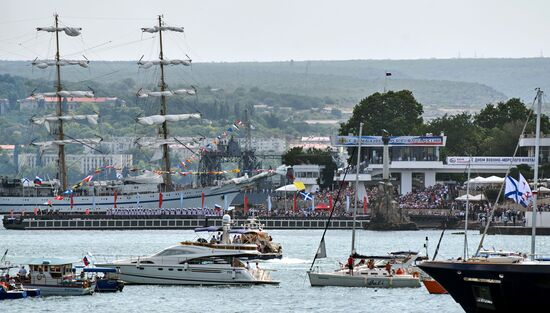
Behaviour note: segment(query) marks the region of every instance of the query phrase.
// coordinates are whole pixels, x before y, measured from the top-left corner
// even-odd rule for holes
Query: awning
[[[99,273],[104,273],[111,272],[115,273],[117,272],[115,268],[100,267],[96,267],[88,268],[90,267],[85,267],[81,270],[84,272]]]

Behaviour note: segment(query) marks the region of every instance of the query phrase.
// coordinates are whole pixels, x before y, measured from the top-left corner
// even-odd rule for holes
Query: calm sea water
[[[149,286],[126,286],[122,293],[106,294],[78,297],[53,297],[5,301],[0,302],[0,312],[111,312],[123,313],[128,312],[297,312],[463,312],[449,295],[430,295],[424,287],[413,289],[380,289],[325,287],[310,287],[306,274],[322,234],[322,230],[271,230],[272,237],[283,245],[285,257],[281,260],[264,261],[260,266],[274,270],[272,277],[282,283],[278,286],[225,287]],[[0,253],[9,248],[9,258],[15,262],[30,257],[69,257],[79,259],[88,252],[97,255],[121,256],[150,254],[183,240],[191,240],[196,238],[192,231],[184,230],[102,231],[16,231],[3,229],[0,225]],[[425,236],[429,238],[429,251],[432,255],[441,231],[429,230],[398,232],[376,232],[359,230],[357,237],[357,252],[365,254],[385,254],[390,251],[403,250],[423,251]],[[329,230],[326,239],[328,258],[317,263],[323,270],[334,270],[338,265],[338,261],[344,262],[350,251],[351,231]],[[528,236],[497,236],[488,236],[485,246],[520,251],[529,251],[530,241]],[[463,249],[463,236],[454,234],[452,230],[447,232],[442,242],[439,257],[444,258],[461,256]],[[549,252],[550,237],[537,237],[537,251]],[[480,235],[473,231],[469,235],[470,251],[474,250],[479,241]]]

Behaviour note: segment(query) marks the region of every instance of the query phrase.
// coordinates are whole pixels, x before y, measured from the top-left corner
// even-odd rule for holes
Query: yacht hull
[[[26,284],[24,288],[39,289],[40,291],[40,296],[72,296],[91,295],[94,291],[95,285],[90,287],[85,288],[81,287],[58,286],[50,285],[42,285]]]
[[[186,267],[182,266],[147,265],[143,264],[138,267],[134,264],[122,265],[124,264],[105,264],[101,266],[117,267],[120,279],[126,284],[142,284],[165,285],[246,285],[269,284],[277,284],[278,282],[257,279],[247,270],[243,268],[238,268],[202,266],[194,266],[190,265]]]
[[[538,312],[542,308],[550,308],[550,263],[516,263],[512,264],[506,263],[431,261],[422,263],[418,266],[443,286],[453,298],[467,312]]]
[[[359,274],[353,275],[345,274],[341,272],[326,273],[310,272],[308,274],[311,286],[330,286],[353,287],[380,288],[415,288],[420,287],[420,282],[418,278],[414,277],[396,275],[389,277],[369,277]]]
[[[115,201],[115,195],[103,196],[75,196],[71,199],[67,197],[62,200],[55,200],[53,196],[49,197],[0,197],[0,213],[21,212],[33,213],[35,208],[41,208],[46,209],[51,208],[46,203],[51,200],[53,209],[63,211],[84,211],[87,209],[91,209],[95,211],[104,211],[115,206],[118,208],[159,208],[160,204],[160,193],[141,193],[143,194],[122,195],[118,195]],[[162,207],[167,208],[198,208],[202,207],[202,195],[204,192],[204,207],[213,208],[216,204],[222,206],[226,203],[230,204],[238,194],[240,190],[238,186],[232,184],[227,186],[195,189],[188,189],[180,191],[166,192],[162,192]]]

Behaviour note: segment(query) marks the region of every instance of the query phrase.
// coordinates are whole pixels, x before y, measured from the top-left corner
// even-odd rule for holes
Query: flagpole
[[[536,236],[536,219],[537,209],[538,187],[538,175],[539,157],[540,135],[540,131],[542,99],[543,91],[538,88],[537,93],[538,100],[537,105],[536,133],[535,144],[535,154],[534,175],[535,191],[533,194],[532,222],[531,247],[531,260],[535,260],[535,256],[536,248],[535,250]]]

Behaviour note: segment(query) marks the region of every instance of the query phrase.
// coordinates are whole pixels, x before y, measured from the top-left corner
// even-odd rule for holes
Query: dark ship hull
[[[550,310],[550,263],[539,262],[529,263],[507,263],[432,261],[423,263],[418,266],[443,286],[453,298],[467,312],[546,312]]]

